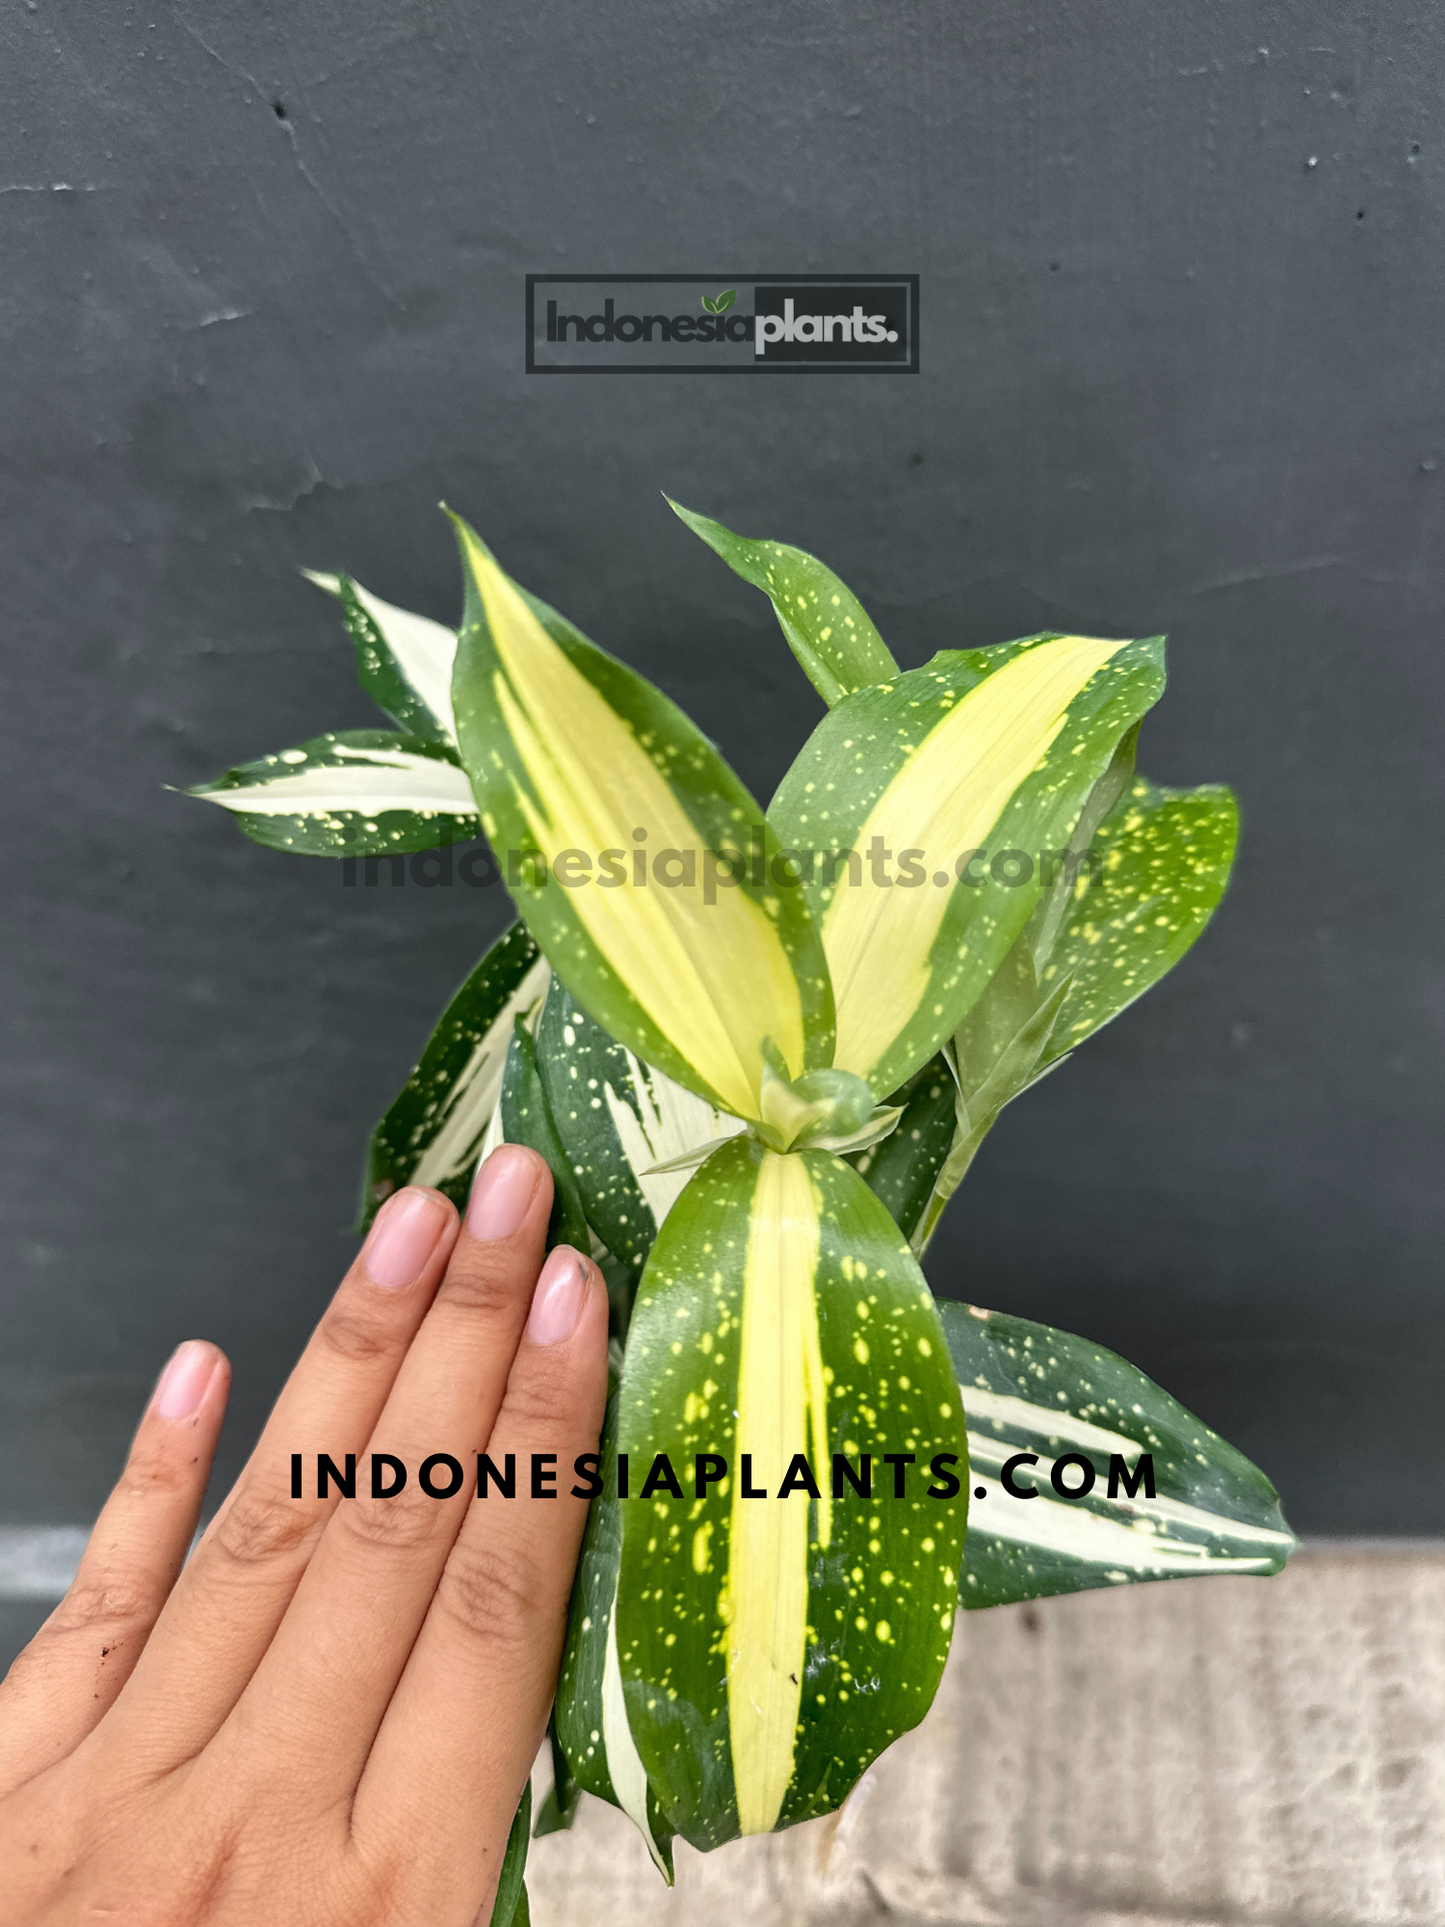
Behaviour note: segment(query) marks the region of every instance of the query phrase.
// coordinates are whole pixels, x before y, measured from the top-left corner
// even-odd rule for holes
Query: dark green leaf
[[[531,1787],[527,1782],[509,1834],[497,1892],[491,1915],[491,1927],[525,1927],[529,1916],[524,1879],[531,1833]]]
[[[889,1100],[904,1111],[895,1131],[869,1150],[848,1159],[885,1205],[904,1234],[910,1240],[927,1207],[937,1179],[950,1150],[955,1135],[957,1082],[941,1053],[933,1058]]]
[[[986,1490],[971,1510],[960,1591],[961,1604],[975,1608],[1099,1587],[1200,1574],[1272,1574],[1281,1568],[1295,1547],[1272,1484],[1256,1467],[1126,1360],[1091,1342],[1035,1323],[951,1301],[939,1307],[967,1413],[971,1480]],[[1054,1465],[1066,1455],[1078,1455],[1095,1471],[1094,1487],[1085,1497],[1062,1498],[1050,1482]],[[1150,1454],[1156,1497],[1149,1498],[1145,1482],[1131,1499],[1120,1479],[1113,1499],[1107,1497],[1112,1467],[1140,1479],[1140,1454]],[[1013,1482],[1037,1488],[1034,1499],[1013,1498],[1000,1483],[1006,1461],[1032,1452],[1038,1463],[1015,1467]],[[1085,1468],[1071,1464],[1058,1475],[1067,1488],[1084,1483]]]
[[[737,1121],[634,1056],[598,1026],[560,981],[555,978],[543,1009],[538,1036],[538,1062],[553,1118],[581,1192],[588,1220],[611,1251],[639,1271],[651,1249],[657,1226],[687,1182],[690,1171],[655,1173],[653,1167],[738,1129]]]
[[[617,1397],[615,1389],[609,1401],[601,1445],[604,1492],[591,1502],[578,1569],[569,1605],[568,1629],[556,1701],[556,1729],[575,1782],[584,1790],[625,1811],[641,1831],[654,1862],[671,1885],[673,1829],[661,1811],[632,1739],[617,1656],[615,1611],[622,1538],[622,1507],[616,1482]]]
[[[457,643],[456,633],[431,620],[386,603],[346,576],[333,576],[304,571],[310,580],[340,601],[344,621],[355,647],[359,681],[374,701],[406,732],[455,750],[455,730],[449,691]]]
[[[359,1229],[366,1229],[380,1204],[398,1188],[413,1183],[437,1188],[463,1208],[484,1136],[498,1101],[515,1015],[534,1009],[545,993],[549,971],[525,925],[514,922],[487,951],[449,1003],[411,1076],[371,1135],[364,1178]]]
[[[240,827],[256,842],[283,851],[324,856],[387,856],[471,840],[481,835],[481,823],[469,781],[451,752],[423,739],[377,730],[332,731],[293,748],[232,768],[216,782],[193,787],[188,793],[233,811]]]
[[[550,1111],[538,1067],[535,1043],[523,1017],[514,1018],[513,1038],[507,1055],[500,1099],[501,1124],[505,1142],[524,1145],[538,1152],[549,1165],[554,1181],[554,1196],[548,1234],[548,1246],[567,1244],[587,1255],[591,1250],[591,1238],[580,1191]]]

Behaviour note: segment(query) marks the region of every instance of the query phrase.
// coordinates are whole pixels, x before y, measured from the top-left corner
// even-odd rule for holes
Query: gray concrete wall
[[[1214,929],[1173,979],[1001,1122],[935,1250],[937,1288],[1075,1328],[1125,1351],[1263,1463],[1306,1531],[1423,1532],[1445,1524],[1443,1488],[1427,1476],[1442,1384],[1442,898],[1437,886],[1444,436],[1445,29],[1438,9],[1385,0],[921,4],[375,0],[111,7],[41,0],[0,12],[0,562],[4,674],[0,1444],[12,1524],[81,1523],[92,1515],[166,1348],[196,1332],[230,1348],[239,1388],[224,1463],[232,1468],[344,1262],[362,1140],[502,908],[454,892],[344,893],[333,865],[259,851],[220,814],[167,791],[326,728],[370,721],[333,619],[297,566],[347,566],[388,597],[452,616],[458,580],[438,497],[467,510],[518,574],[688,705],[764,792],[818,711],[762,606],[671,518],[657,491],[822,552],[859,588],[903,660],[1052,627],[1172,635],[1173,686],[1143,743],[1159,779],[1235,783],[1246,823],[1238,882]],[[709,271],[915,271],[922,277],[923,372],[910,379],[544,379],[523,373],[522,284],[527,271]]]

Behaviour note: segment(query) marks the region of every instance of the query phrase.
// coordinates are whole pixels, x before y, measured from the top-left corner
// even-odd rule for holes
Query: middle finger
[[[479,1177],[447,1275],[399,1373],[367,1449],[392,1455],[406,1468],[406,1484],[391,1498],[373,1498],[359,1475],[356,1499],[339,1507],[324,1532],[278,1633],[230,1721],[236,1741],[247,1750],[258,1733],[293,1759],[309,1798],[324,1803],[355,1786],[396,1682],[401,1675],[470,1500],[476,1453],[484,1447],[501,1403],[544,1251],[552,1194],[551,1177],[542,1158],[516,1145],[498,1149]],[[431,1497],[420,1484],[424,1460],[445,1453],[462,1469],[458,1490],[451,1497]],[[443,1463],[433,1471],[432,1485],[444,1492],[452,1475]]]

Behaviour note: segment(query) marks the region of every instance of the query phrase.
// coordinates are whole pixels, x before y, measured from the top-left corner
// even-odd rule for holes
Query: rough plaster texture
[[[597,1802],[587,1803],[573,1832],[535,1843],[529,1877],[535,1927],[733,1927],[856,1927],[883,1921],[986,1927],[1439,1927],[1445,1900],[1445,1551],[1304,1554],[1276,1580],[1211,1579],[1091,1594],[963,1616],[947,1675],[928,1721],[876,1763],[840,1815],[706,1856],[679,1849],[675,1890],[664,1889],[630,1823]]]
[[[15,1523],[90,1519],[167,1347],[202,1332],[232,1351],[238,1392],[221,1471],[231,1471],[344,1262],[363,1135],[504,910],[460,891],[343,892],[335,866],[257,850],[219,813],[166,792],[327,728],[368,723],[336,623],[297,566],[346,566],[390,598],[452,616],[458,580],[437,498],[470,512],[514,571],[687,704],[765,794],[818,711],[761,602],[671,519],[657,492],[824,553],[861,591],[903,660],[1055,627],[1172,635],[1172,689],[1143,746],[1161,781],[1232,780],[1246,820],[1238,883],[1217,925],[1173,979],[1001,1121],[935,1249],[938,1288],[1061,1324],[1125,1350],[1267,1467],[1306,1531],[1421,1532],[1445,1525],[1445,1486],[1426,1480],[1445,1380],[1438,1155],[1445,1076],[1438,847],[1445,509],[1445,15],[1402,0],[1076,0],[795,0],[612,0],[168,0],[165,6],[17,0],[0,11],[0,556],[4,706],[0,1083],[0,1449]],[[912,379],[530,379],[523,373],[522,280],[528,270],[745,270],[920,273],[924,372]]]

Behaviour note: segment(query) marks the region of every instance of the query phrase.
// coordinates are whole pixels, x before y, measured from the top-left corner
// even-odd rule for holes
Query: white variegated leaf
[[[363,1222],[367,1222],[387,1196],[405,1183],[432,1186],[463,1206],[477,1163],[500,1139],[500,1094],[515,1018],[537,1011],[545,995],[551,972],[524,925],[514,923],[484,955],[447,1007],[413,1073],[374,1131],[369,1150],[363,1197]]]
[[[554,1121],[581,1190],[588,1218],[610,1250],[637,1270],[644,1262],[660,1225],[690,1177],[693,1165],[671,1170],[656,1169],[741,1131],[742,1123],[639,1059],[597,1025],[558,979],[554,980],[542,1013],[538,1038],[540,1067]]]
[[[292,748],[234,768],[214,783],[195,786],[188,793],[233,811],[246,835],[267,846],[297,853],[333,856],[369,856],[428,849],[442,843],[468,841],[481,834],[481,825],[468,779],[451,754],[433,743],[389,731],[333,731]]]
[[[1262,1472],[1135,1367],[1099,1345],[1036,1323],[945,1300],[939,1307],[967,1414],[970,1473],[976,1491],[965,1548],[959,1599],[968,1609],[1112,1585],[1200,1574],[1271,1574],[1281,1569],[1296,1543],[1280,1511],[1277,1493]],[[1082,1496],[1066,1497],[1052,1483],[1052,1468],[1067,1455],[1080,1455],[1094,1471],[1094,1485]],[[1001,1479],[1006,1464],[1021,1454],[1035,1456],[1010,1473],[1012,1483],[1035,1491],[1031,1499],[1010,1493]],[[1142,1483],[1131,1497],[1123,1473],[1138,1481],[1146,1453],[1155,1495]],[[1074,1464],[1058,1474],[1066,1490],[1085,1483],[1084,1467]]]
[[[451,682],[457,646],[457,633],[432,620],[391,605],[347,576],[303,571],[307,578],[339,601],[357,653],[358,673],[363,686],[404,731],[456,748],[456,733],[451,694]]]

